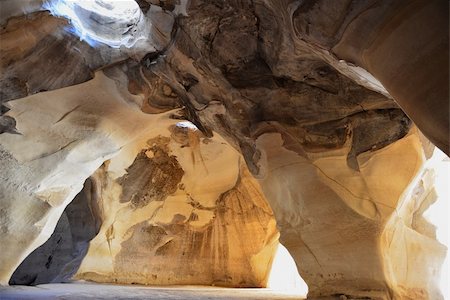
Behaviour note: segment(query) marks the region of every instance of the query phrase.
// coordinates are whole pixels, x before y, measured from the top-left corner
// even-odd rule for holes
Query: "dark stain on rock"
[[[16,121],[13,117],[0,115],[0,134],[4,133],[15,134],[22,134],[17,130],[16,125]]]
[[[16,77],[11,77],[9,78],[4,78],[0,79],[0,104],[1,104],[10,100],[21,98],[27,96],[28,92],[27,91],[26,83],[22,80]],[[6,107],[2,106],[2,111],[0,115],[8,110]]]
[[[233,264],[244,266],[239,270],[248,270],[252,268],[249,259],[264,246],[267,227],[273,216],[270,208],[256,188],[244,178],[240,177],[233,188],[219,196],[214,207],[204,207],[192,200],[193,210],[189,217],[179,214],[175,214],[169,223],[150,224],[146,221],[136,224],[129,229],[130,237],[125,241],[121,243],[121,250],[116,257],[114,268],[115,276],[121,276],[120,281],[146,282],[150,281],[155,284],[175,282],[179,284],[183,283],[241,287],[254,287],[262,284],[250,273],[233,270]],[[211,210],[215,214],[204,226],[194,226],[190,223],[199,219],[199,215],[193,211]],[[237,234],[243,242],[230,248],[230,241],[235,241]],[[136,266],[130,271],[130,265]],[[151,274],[158,274],[157,279]],[[250,176],[247,170],[245,176]],[[252,240],[250,244],[244,241]]]
[[[145,226],[140,228],[139,233],[135,232],[133,237],[132,237],[130,241],[134,239],[136,239],[143,243],[146,247],[153,248],[160,243],[163,237],[167,235],[166,231],[161,227],[154,225],[148,225],[150,226]]]
[[[155,251],[155,255],[158,256],[166,256],[173,247],[174,242],[170,241],[164,244],[164,245],[160,247]]]
[[[118,183],[123,187],[120,203],[130,202],[134,208],[142,208],[152,201],[162,201],[169,195],[175,192],[184,174],[184,172],[174,155],[169,155],[167,146],[168,140],[158,136],[157,138],[149,141],[150,147],[141,151],[137,156],[131,166],[127,170],[127,174],[118,179]]]
[[[353,130],[352,147],[347,157],[347,162],[350,167],[356,170],[359,170],[359,166],[356,159],[358,155],[364,152],[372,150],[378,150],[402,138],[407,134],[411,127],[412,123],[406,115],[399,109],[392,109],[390,110],[376,110],[368,112],[365,114],[354,119],[352,123]]]
[[[173,217],[173,218],[171,222],[173,224],[182,224],[186,221],[186,217],[180,214],[175,214]]]
[[[126,72],[128,79],[128,89],[130,93],[135,95],[140,94],[144,96],[144,100],[141,109],[144,113],[155,114],[162,113],[173,109],[182,107],[181,101],[177,93],[168,85],[164,79],[152,72],[152,71],[133,61],[127,61],[126,63],[127,67]],[[160,54],[156,53],[152,53],[156,57]],[[147,57],[143,59],[151,59]]]
[[[46,264],[45,265],[46,268],[49,269],[51,265],[53,257],[54,256],[50,255],[47,260]]]

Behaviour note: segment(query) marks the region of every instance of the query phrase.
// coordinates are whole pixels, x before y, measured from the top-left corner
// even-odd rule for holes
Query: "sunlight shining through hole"
[[[437,201],[428,208],[424,215],[430,222],[436,226],[436,234],[438,241],[445,245],[448,249],[450,245],[450,224],[449,220],[450,208],[450,160],[442,151],[435,147],[432,157],[427,162],[427,168],[434,170],[435,174],[434,189],[435,187],[438,198]],[[445,299],[450,299],[450,285],[448,284],[450,281],[450,264],[449,253],[447,252],[441,273],[440,287]]]
[[[100,43],[105,44],[113,48],[118,48],[122,46],[130,48],[138,41],[146,38],[146,32],[150,24],[145,26],[146,22],[138,5],[134,0],[49,0],[44,3],[43,8],[49,11],[53,15],[65,18],[69,20],[71,25],[67,30],[89,44],[94,47]]]
[[[278,292],[297,295],[300,297],[306,298],[308,291],[308,287],[304,280],[300,277],[294,260],[286,248],[280,243],[277,249],[270,273],[268,283],[268,287]]]

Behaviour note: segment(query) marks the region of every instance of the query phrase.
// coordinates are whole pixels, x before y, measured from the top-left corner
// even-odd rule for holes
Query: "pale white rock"
[[[337,287],[344,293],[355,297],[371,294],[374,298],[387,299],[391,297],[402,299],[442,299],[438,286],[440,267],[445,256],[445,247],[435,239],[435,228],[420,216],[433,201],[433,181],[428,172],[421,169],[425,162],[424,151],[417,131],[414,127],[407,136],[382,149],[363,153],[358,156],[359,171],[351,170],[346,163],[347,146],[338,150],[316,153],[306,153],[306,157],[284,148],[281,135],[273,133],[261,135],[256,142],[262,153],[260,165],[264,175],[260,180],[263,190],[274,211],[281,235],[280,240],[290,252],[298,264],[300,274],[308,284],[310,295],[325,295]]]
[[[104,164],[92,177],[95,184],[102,225],[98,234],[90,243],[90,247],[75,278],[106,282],[152,284],[192,284],[234,286],[266,286],[272,262],[278,243],[278,232],[273,214],[264,197],[258,183],[250,174],[241,155],[216,133],[213,138],[207,138],[191,126],[171,126],[170,132],[163,132],[155,137],[151,135],[125,147],[122,152]]]
[[[0,184],[2,218],[1,222],[2,232],[0,242],[3,246],[0,266],[1,282],[6,285],[13,271],[28,254],[48,239],[53,231],[60,216],[66,206],[82,188],[84,181],[106,160],[114,156],[127,144],[144,133],[148,133],[161,127],[167,127],[172,123],[166,115],[145,115],[133,101],[137,96],[128,95],[128,99],[123,95],[128,92],[120,91],[114,80],[107,77],[101,72],[97,72],[94,79],[83,84],[31,96],[7,103],[11,109],[7,115],[15,118],[20,135],[4,134],[0,135],[0,145],[2,152],[2,170]]]

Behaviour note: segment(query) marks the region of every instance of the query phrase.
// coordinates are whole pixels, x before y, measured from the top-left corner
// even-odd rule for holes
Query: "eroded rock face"
[[[98,208],[95,201],[94,186],[89,178],[85,183],[83,189],[66,208],[61,216],[51,237],[41,246],[35,250],[24,260],[11,277],[9,284],[19,284],[34,285],[52,282],[60,282],[69,281],[76,272],[87,252],[90,240],[94,238],[98,231],[101,224],[98,215]]]
[[[192,0],[181,14],[178,2],[138,1],[144,13],[158,12],[153,25],[161,24],[160,47],[144,56],[132,55],[133,50],[115,52],[107,47],[92,48],[61,30],[64,21],[40,12],[10,20],[2,30],[2,76],[2,99],[11,110],[2,116],[0,142],[5,170],[1,175],[3,242],[19,236],[17,243],[9,243],[0,267],[4,283],[22,259],[49,236],[64,208],[81,188],[82,181],[93,174],[102,208],[101,228],[77,274],[78,278],[108,281],[151,283],[192,283],[253,286],[264,285],[273,231],[265,220],[270,213],[258,188],[258,183],[274,212],[282,241],[293,256],[312,296],[344,294],[359,297],[440,299],[436,282],[445,250],[433,237],[433,228],[420,217],[430,201],[427,193],[433,185],[421,168],[427,151],[415,126],[395,102],[392,96],[433,142],[447,152],[448,114],[448,72],[434,66],[445,63],[449,37],[442,38],[442,0],[425,3],[389,1],[379,5],[371,2],[277,1],[216,1]],[[233,240],[247,224],[255,236],[266,237],[252,249]],[[201,137],[169,130],[178,119],[189,120],[203,133]],[[48,62],[54,47],[64,47],[58,57],[77,68],[51,68]],[[175,249],[187,247],[185,253],[193,262],[202,260],[202,271],[188,274],[188,264]],[[203,151],[234,153],[225,165],[220,154],[206,160]],[[31,61],[43,65],[42,72],[29,71]],[[428,33],[417,39],[412,33],[420,26]],[[14,36],[24,37],[24,50],[18,49]],[[151,263],[137,264],[147,253],[151,252]],[[174,274],[161,270],[168,263],[178,272]],[[232,264],[225,254],[240,261],[241,267]],[[102,67],[91,80],[87,73]],[[30,35],[20,30],[20,24],[30,29]],[[219,176],[207,183],[210,175],[205,170]],[[27,96],[43,89],[54,91]],[[244,265],[252,267],[244,273],[239,269]],[[247,167],[238,159],[241,152]],[[417,82],[426,77],[427,85]],[[247,171],[259,180],[256,184]],[[142,265],[131,275],[129,270]],[[211,188],[207,193],[198,186]],[[431,103],[426,109],[419,103]]]
[[[121,154],[103,164],[85,184],[85,188],[65,210],[51,238],[27,258],[13,275],[10,284],[36,284],[68,280],[72,278],[105,282],[151,284],[194,284],[239,287],[262,287],[266,285],[270,268],[278,243],[278,232],[273,214],[257,182],[250,174],[242,157],[221,138],[206,139],[200,131],[185,127],[171,126],[170,134],[149,139],[142,139],[126,147]]]
[[[378,298],[412,299],[416,298],[435,299],[442,297],[437,286],[439,269],[446,252],[445,248],[432,237],[435,231],[420,215],[424,212],[418,208],[427,205],[426,195],[430,192],[430,186],[417,192],[419,196],[412,196],[408,192],[422,175],[421,166],[425,157],[417,134],[413,131],[404,138],[380,150],[365,153],[358,156],[359,171],[355,171],[346,164],[346,146],[338,150],[316,153],[306,152],[306,156],[302,156],[286,147],[280,134],[266,134],[259,137],[257,146],[263,153],[262,163],[266,174],[261,181],[261,185],[275,213],[281,234],[281,241],[299,263],[300,276],[309,284],[309,295],[322,296],[335,293],[338,289],[344,294],[356,297],[368,296]],[[424,223],[416,227],[412,220],[417,217]],[[416,280],[416,274],[425,274],[427,279],[423,280]],[[432,230],[425,235],[423,229]],[[431,256],[425,258],[425,253]]]
[[[221,138],[206,138],[197,130],[172,126],[172,136],[160,136],[141,142],[109,161],[93,175],[93,179],[98,189],[99,206],[103,208],[101,215],[103,222],[99,234],[90,244],[90,248],[75,278],[106,282],[153,284],[192,284],[251,287],[265,286],[270,265],[277,245],[278,233],[273,215],[256,181],[250,174],[241,156]],[[130,166],[125,169],[120,168],[125,156],[136,156]]]
[[[148,40],[139,39],[133,48],[121,47],[113,48],[103,43],[88,44],[72,33],[72,28],[68,19],[55,17],[44,11],[39,11],[28,15],[11,18],[1,29],[0,59],[0,104],[7,101],[44,91],[52,90],[85,82],[93,78],[95,70],[127,59],[131,57],[138,60],[163,50],[169,43],[174,20],[174,16],[160,9],[153,9],[141,16],[142,22],[147,23],[147,32]],[[120,32],[125,28],[118,28]]]
[[[95,79],[85,84],[31,96],[10,103],[11,110],[8,114],[16,120],[19,134],[4,134],[0,135],[2,156],[2,168],[0,188],[3,217],[1,238],[3,257],[0,265],[2,280],[7,282],[13,271],[28,254],[48,239],[53,231],[58,220],[67,205],[82,188],[84,182],[103,162],[111,157],[132,140],[142,135],[170,125],[174,121],[169,121],[167,115],[158,116],[146,114],[139,110],[139,98],[132,95],[117,82],[98,72]],[[132,117],[137,122],[129,122],[127,118]],[[17,243],[7,242],[13,238]],[[29,111],[30,102],[34,109]]]
[[[344,1],[331,5],[326,1],[318,0],[305,1],[296,8],[292,18],[294,29],[298,37],[328,50],[339,58],[365,68],[379,80],[402,108],[414,121],[432,142],[448,155],[450,154],[449,131],[449,69],[440,67],[449,64],[448,1],[413,1],[391,0],[380,3],[373,1]]]

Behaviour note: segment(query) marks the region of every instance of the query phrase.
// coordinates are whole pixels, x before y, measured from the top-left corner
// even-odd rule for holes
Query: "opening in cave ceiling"
[[[94,47],[99,43],[105,44],[114,48],[119,48],[122,46],[129,48],[133,46],[140,40],[146,39],[149,26],[146,21],[137,3],[133,0],[122,0],[118,1],[112,0],[84,0],[80,1],[60,0],[50,0],[45,2],[43,8],[50,11],[51,15],[67,18],[70,22],[70,26],[66,27],[68,31],[74,34]]]

